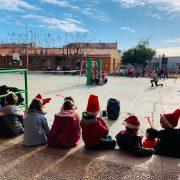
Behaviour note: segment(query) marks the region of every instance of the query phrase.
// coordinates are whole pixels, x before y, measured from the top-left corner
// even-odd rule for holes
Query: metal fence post
[[[25,85],[25,97],[26,109],[28,109],[28,84],[27,75],[27,71],[24,71],[24,75]]]

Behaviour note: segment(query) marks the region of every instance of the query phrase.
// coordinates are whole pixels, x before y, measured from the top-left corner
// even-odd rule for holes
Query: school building
[[[103,43],[72,43],[65,46],[61,48],[46,48],[36,47],[36,45],[32,43],[27,45],[25,44],[4,44],[0,45],[0,68],[26,68],[28,63],[28,69],[32,71],[52,70],[56,70],[57,67],[60,66],[62,70],[75,70],[81,69],[82,62],[85,62],[87,58],[91,58],[93,61],[102,60],[103,64],[103,71],[110,73],[114,72],[121,62],[121,59],[119,51],[117,48],[117,43]],[[28,55],[28,62],[27,59],[27,53]]]
[[[153,58],[152,61],[152,66],[156,68],[169,68],[167,69],[171,72],[180,72],[180,47],[173,47],[173,48],[157,49],[157,54],[158,52],[159,56]]]

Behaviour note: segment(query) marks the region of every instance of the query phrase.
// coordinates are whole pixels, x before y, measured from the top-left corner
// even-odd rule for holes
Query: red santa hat
[[[98,96],[94,95],[91,94],[89,97],[88,104],[87,105],[86,112],[90,114],[91,115],[97,115],[100,111],[100,107],[99,103]]]
[[[167,127],[171,128],[175,128],[178,124],[178,123],[180,116],[180,109],[178,109],[172,113],[168,114],[165,114],[160,116],[160,120],[164,122],[167,126]]]
[[[140,125],[140,122],[136,116],[132,116],[128,117],[128,118],[124,120],[124,123],[127,128],[134,129],[139,129]]]
[[[44,105],[50,102],[51,100],[51,98],[49,98],[43,99],[41,95],[42,94],[39,94],[34,98],[39,99],[40,99],[42,103],[42,105]]]

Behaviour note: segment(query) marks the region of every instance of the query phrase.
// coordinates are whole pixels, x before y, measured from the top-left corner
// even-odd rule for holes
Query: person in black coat
[[[117,143],[121,150],[123,150],[133,154],[136,156],[148,156],[153,154],[154,152],[154,150],[152,149],[147,149],[142,147],[142,137],[138,136],[137,133],[140,126],[140,123],[136,116],[130,116],[124,121],[126,129],[123,131],[121,131],[116,135]]]
[[[24,132],[23,123],[23,119],[24,113],[22,109],[16,105],[17,101],[18,101],[18,97],[13,93],[9,93],[5,98],[5,106],[1,107],[0,110],[0,137],[4,137],[6,138],[16,136],[21,134]]]
[[[176,111],[171,114],[167,114],[161,115],[160,119],[160,123],[163,129],[163,130],[158,131],[158,130],[150,128],[149,130],[148,128],[148,133],[153,136],[158,138],[158,140],[157,144],[154,148],[155,150],[155,154],[160,155],[173,157],[180,158],[180,129],[175,129],[175,128],[178,124],[179,119],[180,115],[180,109],[177,109]]]
[[[8,138],[17,136],[24,133],[23,120],[23,116],[20,116],[16,114],[10,114],[6,115],[0,116],[0,137],[4,138]]]

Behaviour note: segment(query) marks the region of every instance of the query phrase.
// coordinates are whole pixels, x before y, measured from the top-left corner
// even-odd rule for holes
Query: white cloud
[[[154,13],[146,13],[145,15],[149,17],[151,17],[158,20],[163,19],[163,17],[158,13],[152,14]],[[170,19],[170,18],[169,17],[169,19]]]
[[[14,11],[21,11],[25,9],[33,9],[31,10],[39,9],[39,8],[31,4],[30,4],[24,0],[0,0],[0,9]]]
[[[88,32],[88,30],[86,28],[82,27],[81,22],[71,18],[66,18],[63,20],[55,18],[48,17],[39,15],[28,14],[30,15],[24,15],[23,18],[29,19],[33,19],[43,24],[40,25],[44,25],[48,28],[53,29],[57,29],[62,30],[66,32]]]
[[[100,21],[109,22],[110,20],[110,18],[103,12],[96,9],[91,8],[87,7],[89,8],[84,8],[82,11],[82,13],[92,18],[96,19]]]
[[[121,5],[128,8],[131,7],[140,6],[144,6],[145,4],[146,3],[142,0],[112,0],[112,1],[121,3]]]
[[[162,18],[159,13],[155,13],[157,14],[152,14],[151,17],[159,20],[159,19],[163,19]]]
[[[98,20],[100,21],[109,22],[110,20],[110,18],[102,11],[98,10],[94,8],[86,7],[81,9],[80,7],[74,5],[66,0],[39,0],[42,2],[51,4],[56,5],[60,7],[65,7],[70,8],[76,10],[76,11],[84,14],[85,15]],[[89,0],[88,3],[98,4],[99,2],[99,0]],[[82,1],[83,5],[85,3],[87,3],[83,0]],[[75,0],[72,2],[76,3],[76,1]]]
[[[121,27],[120,29],[124,31],[126,31],[131,33],[135,33],[137,32],[133,29],[128,27]]]
[[[79,7],[77,6],[72,5],[72,4],[65,0],[39,0],[42,2],[56,5],[60,7],[63,7],[75,9],[79,9]]]
[[[170,13],[180,13],[180,0],[112,0],[112,1],[120,3],[121,5],[127,8],[137,7],[140,6],[144,6],[148,5],[149,7],[149,5],[154,7],[158,9],[159,10],[164,11]]]
[[[165,40],[166,42],[171,43],[180,43],[180,38],[175,38],[173,39],[169,39]]]
[[[180,56],[180,47],[176,46],[178,47],[161,48],[156,49],[156,52],[161,55],[164,54],[168,57],[171,57]]]

